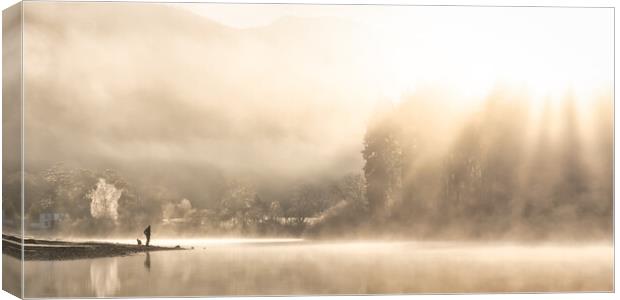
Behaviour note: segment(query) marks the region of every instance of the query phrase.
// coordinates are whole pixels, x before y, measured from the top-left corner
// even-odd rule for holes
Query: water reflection
[[[535,246],[462,243],[377,242],[307,242],[301,243],[222,245],[191,250],[163,251],[122,257],[63,261],[27,261],[25,267],[27,297],[115,297],[261,295],[295,295],[393,293],[421,293],[607,291],[613,290],[613,248],[609,245],[558,246],[546,245]],[[156,271],[150,272],[151,258],[157,263]]]
[[[118,273],[118,261],[116,257],[111,259],[93,259],[90,265],[90,270],[91,288],[97,297],[105,297],[114,295],[119,292],[121,286]]]
[[[150,257],[150,253],[148,250],[146,253],[146,257],[144,262],[144,266],[150,273],[151,264]]]

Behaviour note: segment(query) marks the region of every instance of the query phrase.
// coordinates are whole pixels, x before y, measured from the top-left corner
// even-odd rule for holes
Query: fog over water
[[[530,247],[521,245],[466,243],[399,242],[337,243],[279,243],[224,244],[180,252],[156,252],[125,257],[59,262],[29,262],[26,266],[26,284],[28,296],[173,296],[218,295],[363,294],[497,292],[607,291],[611,289],[612,259],[613,251],[606,245],[588,245],[568,247],[550,245]],[[42,276],[43,273],[54,274],[53,278]]]

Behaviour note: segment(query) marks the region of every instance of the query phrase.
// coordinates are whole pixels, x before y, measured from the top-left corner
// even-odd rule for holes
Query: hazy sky
[[[564,92],[569,85],[580,95],[586,95],[612,80],[612,9],[347,6],[183,4],[172,5],[112,3],[27,2],[25,6],[25,35],[26,159],[44,164],[60,160],[100,163],[161,165],[178,164],[271,176],[323,172],[340,174],[360,170],[362,141],[367,123],[377,105],[399,102],[402,93],[415,93],[420,87],[431,86],[453,91],[459,100],[446,103],[453,107],[471,107],[471,98],[479,102],[498,83],[521,84],[539,96]]]
[[[609,83],[612,77],[612,9],[460,7],[310,5],[229,5],[207,4],[174,4],[197,14],[229,26],[239,28],[266,26],[284,17],[319,18],[339,18],[365,25],[359,29],[376,31],[376,39],[368,43],[378,47],[383,54],[380,68],[386,77],[385,82],[381,82],[384,92],[392,98],[398,98],[402,92],[415,89],[417,85],[439,83],[458,89],[460,93],[478,97],[487,93],[498,81],[509,81],[525,84],[539,94],[558,93],[570,85],[579,92],[586,93],[604,83]]]

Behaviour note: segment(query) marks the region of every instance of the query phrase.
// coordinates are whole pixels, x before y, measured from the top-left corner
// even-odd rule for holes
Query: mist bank
[[[255,236],[354,239],[499,240],[515,241],[610,240],[612,235],[612,102],[606,93],[585,103],[568,93],[561,100],[532,102],[525,90],[511,88],[499,88],[490,95],[467,110],[452,111],[445,108],[455,101],[454,96],[436,89],[423,89],[404,97],[401,102],[377,107],[375,116],[369,123],[358,152],[364,162],[358,171],[339,176],[296,174],[295,179],[275,180],[250,173],[233,177],[223,169],[212,171],[212,177],[204,178],[182,169],[169,168],[166,179],[181,178],[192,181],[203,197],[187,197],[190,193],[170,181],[144,181],[134,173],[108,169],[97,171],[59,163],[37,172],[26,172],[26,234],[65,236],[139,238],[142,228],[150,223],[159,237],[246,237]],[[7,214],[18,212],[9,208]]]
[[[498,87],[469,112],[462,110],[452,113],[449,107],[456,100],[436,91],[421,91],[407,98],[397,106],[382,113],[370,124],[365,139],[363,154],[365,160],[364,171],[371,220],[387,228],[384,232],[409,232],[415,236],[430,237],[496,239],[611,239],[613,227],[613,110],[609,89],[601,89],[599,94],[593,94],[585,98],[577,96],[568,88],[561,97],[536,99],[524,88],[518,87]]]

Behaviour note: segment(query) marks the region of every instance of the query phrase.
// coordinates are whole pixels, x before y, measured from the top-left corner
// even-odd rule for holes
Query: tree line
[[[360,171],[336,178],[299,182],[273,194],[255,182],[225,177],[220,191],[206,199],[188,199],[172,187],[153,184],[134,185],[113,170],[96,171],[72,167],[61,163],[41,171],[25,173],[25,202],[26,232],[84,235],[126,235],[139,231],[147,224],[152,224],[161,234],[206,235],[336,236],[341,237],[377,235],[416,238],[523,238],[527,239],[566,238],[609,238],[612,229],[613,125],[609,98],[601,97],[588,112],[580,111],[574,98],[569,95],[560,102],[547,101],[537,115],[521,95],[494,93],[475,110],[457,119],[450,116],[445,108],[433,103],[434,98],[416,95],[408,96],[400,103],[379,111],[369,123],[359,151],[365,163]],[[5,217],[18,216],[21,210],[5,200],[19,194],[19,181],[9,175],[4,185]],[[44,214],[56,214],[48,226],[38,224]]]
[[[364,171],[373,227],[385,233],[395,232],[418,237],[477,238],[496,238],[500,237],[534,239],[559,238],[610,238],[612,227],[613,188],[612,184],[613,146],[611,101],[604,97],[590,104],[594,109],[580,112],[575,98],[569,94],[560,102],[547,101],[539,114],[533,117],[533,110],[523,98],[508,96],[498,92],[487,99],[480,109],[464,118],[450,143],[438,147],[428,135],[438,125],[415,121],[418,116],[422,119],[428,111],[417,112],[429,99],[410,97],[392,109],[379,115],[366,133],[363,154],[365,161]]]

